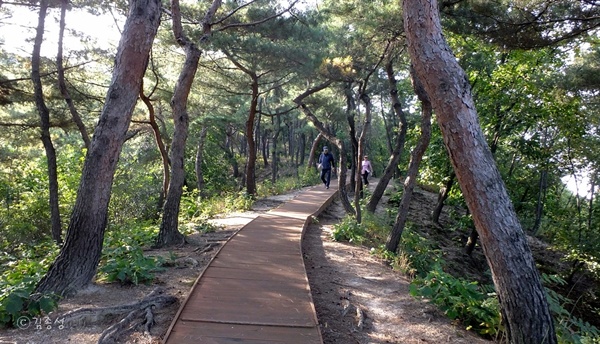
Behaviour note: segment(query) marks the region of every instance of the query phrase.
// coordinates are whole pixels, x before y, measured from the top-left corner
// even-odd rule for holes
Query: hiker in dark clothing
[[[320,177],[324,184],[327,189],[329,189],[330,182],[331,178],[331,172],[332,168],[335,168],[335,160],[333,154],[329,152],[328,148],[329,147],[325,146],[319,158],[319,164],[321,168],[321,172]]]

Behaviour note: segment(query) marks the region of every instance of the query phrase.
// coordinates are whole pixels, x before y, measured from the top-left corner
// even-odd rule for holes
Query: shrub
[[[591,344],[595,344],[600,343],[600,330],[596,327],[587,322],[582,319],[576,317],[564,307],[569,306],[573,307],[573,301],[553,291],[552,289],[546,288],[548,304],[554,316],[555,322],[556,332],[560,343]],[[543,282],[546,286],[551,285],[557,285],[564,286],[568,283],[559,276],[553,275],[542,274],[542,278]]]
[[[436,264],[433,270],[428,273],[425,277],[419,277],[413,280],[410,286],[410,292],[413,296],[426,298],[439,307],[450,319],[459,320],[465,325],[467,330],[474,330],[481,334],[491,336],[497,335],[502,328],[498,301],[495,293],[491,292],[486,292],[485,288],[480,287],[476,282],[470,282],[463,279],[453,277],[449,274],[444,272],[439,264]],[[492,290],[494,288],[486,288]]]
[[[54,260],[58,252],[58,248],[50,242],[46,244],[25,250],[19,251],[20,257],[4,255],[3,262],[5,269],[2,273],[0,280],[0,327],[13,326],[19,326],[18,319],[22,317],[32,318],[40,315],[49,313],[57,308],[58,296],[51,294],[32,294],[37,284],[47,270],[49,266]]]
[[[154,272],[160,271],[163,260],[161,257],[148,257],[144,256],[142,247],[152,245],[157,234],[157,228],[150,222],[142,222],[120,227],[107,232],[104,241],[104,246],[101,260],[98,271],[99,274],[98,279],[102,281],[113,282],[119,282],[123,284],[129,284],[150,283],[154,278]]]
[[[163,257],[148,257],[144,256],[142,249],[138,247],[125,246],[110,249],[105,255],[102,263],[99,269],[100,276],[99,280],[103,280],[109,282],[114,282],[118,281],[122,284],[132,284],[136,285],[140,283],[149,283],[154,280],[154,272],[162,270],[161,266],[164,261]]]
[[[365,226],[362,224],[357,223],[356,219],[352,216],[347,216],[339,223],[334,225],[333,228],[332,238],[336,241],[346,241],[358,244],[362,244],[366,239],[366,234],[367,232]]]
[[[413,226],[409,224],[403,233],[400,245],[400,253],[398,256],[400,261],[406,261],[414,275],[424,276],[431,271],[436,264],[443,265],[442,254],[442,250],[437,247],[434,243],[419,234],[410,227]]]

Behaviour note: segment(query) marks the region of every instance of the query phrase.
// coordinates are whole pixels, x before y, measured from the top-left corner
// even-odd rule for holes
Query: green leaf
[[[53,297],[49,296],[45,296],[40,299],[39,304],[40,308],[42,312],[47,313],[51,312],[57,308],[57,303],[55,299]]]
[[[23,309],[24,305],[24,299],[13,293],[14,294],[11,294],[5,299],[3,303],[4,305],[4,309],[10,314],[14,316],[15,316],[20,313]]]

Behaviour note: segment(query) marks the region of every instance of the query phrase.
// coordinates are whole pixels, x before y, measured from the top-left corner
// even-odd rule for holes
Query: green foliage
[[[354,216],[347,216],[339,223],[334,225],[333,228],[332,238],[337,241],[345,241],[373,246],[378,246],[383,240],[384,242],[389,234],[389,228],[390,219],[389,214],[385,215],[379,214],[375,215],[364,210],[365,200],[369,198],[367,194],[361,203],[362,211],[362,222],[359,224]]]
[[[142,247],[151,245],[157,233],[156,227],[150,223],[142,223],[128,227],[123,227],[109,231],[105,236],[104,245],[101,261],[98,269],[99,275],[98,279],[102,281],[113,282],[117,281],[123,284],[130,284],[149,283],[154,280],[154,272],[161,271],[161,266],[164,261],[163,257],[145,257]]]
[[[6,254],[2,257],[2,267],[0,279],[0,327],[14,326],[18,326],[17,320],[23,316],[30,318],[51,312],[57,308],[58,296],[50,294],[32,294],[36,285],[45,273],[51,263],[55,258],[58,253],[58,248],[53,243],[49,242],[45,245],[41,245],[37,247],[19,248],[17,250],[21,256],[10,256]]]
[[[501,329],[501,319],[499,309],[499,304],[495,293],[491,292],[487,292],[475,282],[470,282],[460,278],[456,278],[449,274],[444,272],[439,264],[436,264],[432,270],[424,277],[418,277],[411,282],[410,289],[410,293],[415,297],[423,297],[428,299],[442,310],[450,319],[459,320],[463,323],[468,330],[474,330],[481,334],[489,336],[496,336]]]
[[[357,223],[356,218],[352,216],[346,216],[341,222],[334,225],[332,235],[333,240],[338,241],[346,241],[358,244],[362,244],[366,239],[367,228],[362,224]]]
[[[443,264],[442,255],[442,251],[433,242],[416,232],[412,227],[412,225],[407,225],[407,227],[403,233],[400,245],[400,253],[399,257],[400,261],[408,262],[403,270],[411,273],[408,275],[414,275],[423,276],[433,269],[435,265]]]
[[[162,179],[162,172],[160,162],[157,155],[155,146],[152,142],[150,135],[134,139],[135,146],[124,145],[114,179],[109,208],[109,218],[112,224],[125,224],[134,221],[141,221],[156,218],[158,206],[158,200]]]
[[[273,195],[278,195],[283,194],[292,190],[297,190],[301,188],[306,185],[302,181],[295,177],[283,177],[285,178],[280,178],[274,183],[270,180],[264,180],[261,184],[257,185],[257,198],[267,197]]]
[[[545,286],[546,286],[547,300],[554,317],[555,321],[556,332],[560,343],[591,344],[596,343],[600,343],[600,330],[586,321],[573,315],[566,307],[573,309],[574,305],[573,301],[549,288],[549,286],[564,286],[568,283],[559,276],[553,275],[542,274],[542,279]]]
[[[309,167],[308,169],[307,167],[301,177],[301,181],[300,182],[303,187],[305,186],[316,185],[320,183],[320,172],[318,171],[314,172],[316,171],[314,169]]]
[[[136,285],[140,283],[151,283],[154,279],[154,272],[161,271],[161,266],[164,261],[161,257],[145,257],[143,251],[140,247],[126,246],[107,249],[104,251],[103,261],[98,270],[100,274],[99,280],[110,282],[119,282],[123,284],[132,284]]]
[[[225,197],[226,210],[232,211],[241,210],[241,211],[250,210],[255,200],[253,196],[249,194],[244,191],[241,191],[236,194]]]

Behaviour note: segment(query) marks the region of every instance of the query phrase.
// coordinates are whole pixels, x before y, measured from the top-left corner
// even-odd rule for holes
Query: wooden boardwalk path
[[[323,343],[307,278],[301,248],[302,236],[312,217],[316,216],[328,206],[337,192],[337,187],[326,189],[321,185],[306,190],[281,206],[257,217],[245,226],[225,244],[196,281],[188,297],[181,306],[165,336],[164,343],[171,344],[197,343],[208,344],[248,343],[253,344],[277,343],[294,344],[319,344]]]

